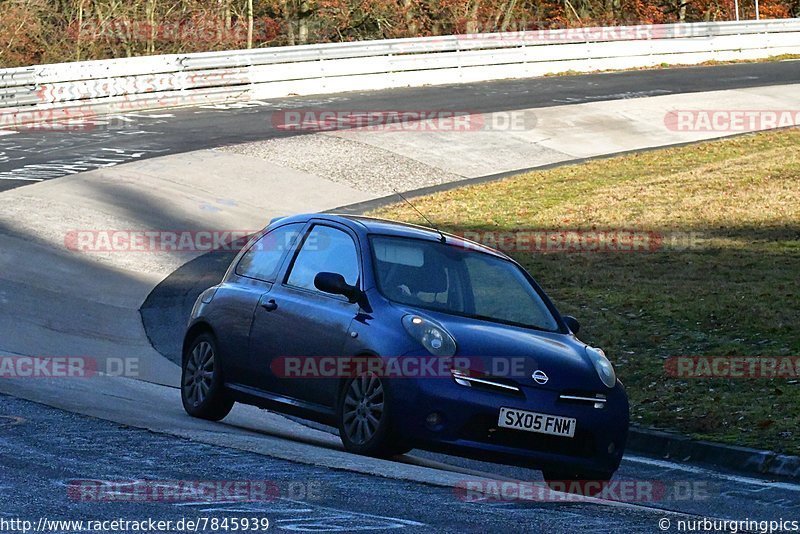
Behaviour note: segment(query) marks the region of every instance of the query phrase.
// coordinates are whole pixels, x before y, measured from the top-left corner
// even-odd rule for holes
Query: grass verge
[[[622,229],[647,231],[666,238],[655,250],[646,252],[511,252],[539,281],[563,313],[575,315],[582,322],[581,339],[606,349],[631,397],[633,422],[682,432],[700,438],[800,455],[800,382],[796,379],[682,379],[667,375],[664,361],[671,356],[800,356],[800,129],[791,129],[737,137],[678,148],[663,149],[522,174],[505,180],[456,189],[413,200],[416,206],[444,229],[456,233],[483,231]],[[408,206],[393,205],[374,211],[370,215],[425,224]]]

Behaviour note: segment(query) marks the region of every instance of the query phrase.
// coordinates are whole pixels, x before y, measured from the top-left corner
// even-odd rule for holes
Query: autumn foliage
[[[730,20],[734,18],[734,0],[127,0],[0,0],[0,67],[78,60],[270,46],[468,33],[589,26]],[[800,16],[800,0],[760,0],[761,18],[780,18]],[[740,18],[754,18],[753,0],[740,0]]]

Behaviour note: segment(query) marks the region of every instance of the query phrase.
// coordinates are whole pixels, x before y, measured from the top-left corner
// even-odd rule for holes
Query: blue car
[[[184,340],[181,386],[183,406],[190,415],[209,420],[222,420],[238,401],[337,427],[346,451],[383,458],[418,448],[541,469],[547,480],[609,480],[620,464],[627,437],[630,406],[625,392],[604,352],[577,340],[578,322],[570,316],[562,317],[541,288],[519,264],[501,252],[438,230],[359,216],[314,214],[275,219],[242,249],[219,284],[203,292],[195,303]]]

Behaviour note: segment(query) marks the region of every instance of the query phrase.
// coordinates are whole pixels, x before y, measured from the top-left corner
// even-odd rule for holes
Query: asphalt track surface
[[[151,157],[299,134],[298,132],[275,128],[272,113],[291,109],[348,111],[405,110],[446,111],[482,113],[674,94],[800,83],[800,61],[782,61],[562,76],[477,83],[275,99],[238,104],[150,111],[101,117],[65,131],[54,128],[22,130],[10,135],[0,135],[0,191],[66,175]]]
[[[0,427],[3,431],[0,453],[4,459],[0,484],[4,503],[0,519],[24,518],[37,523],[40,517],[55,520],[157,519],[177,521],[182,518],[268,518],[275,530],[341,532],[393,530],[400,532],[530,532],[534,531],[569,532],[579,529],[600,532],[651,532],[661,517],[677,517],[657,510],[617,507],[580,503],[498,503],[472,502],[458,496],[454,490],[304,465],[150,433],[0,395]],[[221,494],[169,499],[155,493],[118,491],[116,495],[74,490],[87,480],[126,482],[147,479],[149,488],[181,481],[264,481],[273,489],[265,499],[256,498],[255,502],[230,502]],[[46,444],[40,441],[44,433],[52,436]]]
[[[760,520],[800,518],[797,489],[783,491],[784,497],[750,479],[693,477],[693,485],[688,483],[687,472],[670,473],[652,466],[648,480],[663,483],[668,492],[664,502],[610,503],[563,502],[523,502],[515,500],[477,500],[457,490],[300,464],[259,455],[151,433],[13,398],[0,394],[0,468],[3,505],[0,514],[0,532],[15,532],[1,522],[24,518],[36,525],[42,517],[49,521],[72,520],[170,520],[210,518],[269,518],[272,530],[329,532],[378,531],[415,532],[608,532],[659,532],[659,520],[669,519],[675,532],[679,520],[692,521],[705,517]],[[267,498],[256,497],[250,501],[235,499],[236,492],[188,493],[192,483],[263,481],[271,487]],[[102,481],[110,491],[79,491],[89,481]],[[721,512],[717,503],[734,500],[727,494],[739,494],[739,506]],[[184,487],[179,495],[142,489],[158,487]],[[52,532],[78,532],[78,528],[52,528]],[[139,491],[123,484],[138,482]]]

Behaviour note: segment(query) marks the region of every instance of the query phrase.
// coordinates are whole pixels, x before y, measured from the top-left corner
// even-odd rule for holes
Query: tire
[[[218,421],[224,418],[232,409],[234,401],[225,390],[219,358],[216,341],[213,335],[209,333],[201,333],[188,344],[182,359],[181,396],[184,409],[191,416],[207,420]]]
[[[544,480],[552,490],[592,497],[600,494],[607,485],[613,476],[613,472],[589,471],[579,472],[560,469],[552,470],[545,469],[543,473]]]
[[[366,372],[346,380],[342,388],[338,404],[337,417],[340,437],[345,448],[348,452],[369,456],[385,458],[407,452],[412,449],[400,439],[393,425],[393,409],[390,392],[386,380],[371,372]]]

